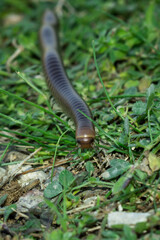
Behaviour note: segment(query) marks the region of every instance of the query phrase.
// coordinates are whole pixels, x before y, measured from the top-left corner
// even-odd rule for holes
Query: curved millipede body
[[[82,149],[91,147],[95,137],[95,131],[92,122],[81,113],[82,111],[86,115],[91,118],[91,113],[89,109],[86,104],[73,88],[67,77],[60,57],[58,49],[59,49],[57,36],[56,31],[58,23],[56,16],[49,10],[47,10],[44,15],[42,25],[40,31],[40,39],[43,51],[43,63],[46,75],[47,82],[50,89],[53,95],[60,105],[68,114],[74,121],[76,126],[76,139],[78,143]]]

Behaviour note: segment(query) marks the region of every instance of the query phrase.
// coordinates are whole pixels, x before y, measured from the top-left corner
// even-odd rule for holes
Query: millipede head
[[[95,138],[95,131],[93,127],[79,127],[81,128],[77,128],[76,131],[76,139],[78,144],[81,148],[82,149],[92,148],[93,147],[93,143]]]
[[[94,147],[93,146],[94,138],[92,137],[86,137],[88,136],[81,138],[76,138],[78,144],[81,148],[82,149],[86,149]]]

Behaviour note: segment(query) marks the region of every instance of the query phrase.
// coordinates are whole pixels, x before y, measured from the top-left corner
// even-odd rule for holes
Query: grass
[[[42,214],[30,214],[28,219],[22,217],[23,223],[20,218],[16,229],[9,221],[15,221],[15,215],[13,211],[16,207],[15,203],[5,207],[6,195],[0,197],[0,211],[1,223],[6,224],[18,239],[18,233],[25,238],[36,239],[37,229],[39,229],[39,238],[52,239],[124,239],[158,239],[160,234],[159,228],[160,214],[160,119],[160,27],[160,4],[159,0],[149,1],[147,5],[145,1],[122,0],[112,1],[95,0],[83,1],[74,0],[65,1],[61,9],[61,1],[39,1],[24,1],[20,4],[18,0],[14,1],[6,0],[0,3],[3,25],[1,29],[0,80],[0,151],[0,165],[3,169],[13,162],[5,162],[6,153],[12,149],[24,151],[30,154],[42,147],[40,151],[27,161],[34,166],[43,166],[54,163],[51,174],[54,180],[50,182],[44,191],[45,200],[40,206]],[[52,99],[45,81],[41,61],[41,50],[39,45],[38,34],[44,9],[48,7],[58,9],[59,19],[59,33],[62,56],[67,74],[74,87],[88,104],[92,112],[96,129],[95,148],[83,151],[76,148],[75,133],[75,127],[71,120],[66,116]],[[154,213],[144,224],[136,224],[133,229],[128,225],[108,227],[108,214],[121,209],[127,212],[147,212],[153,209]],[[56,181],[53,175],[56,164],[64,159],[69,162],[63,166],[70,167],[60,172]],[[9,22],[9,16],[12,12],[23,19],[17,23]],[[49,216],[47,224],[44,215]],[[17,165],[21,161],[16,161]]]

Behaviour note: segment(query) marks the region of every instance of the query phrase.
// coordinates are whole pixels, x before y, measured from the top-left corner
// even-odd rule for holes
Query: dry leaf
[[[160,157],[157,156],[151,152],[152,153],[149,153],[148,159],[149,161],[149,165],[152,171],[156,171],[160,169]]]

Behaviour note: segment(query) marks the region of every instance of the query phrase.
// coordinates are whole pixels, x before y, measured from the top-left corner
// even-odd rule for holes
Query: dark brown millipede
[[[90,110],[86,104],[73,88],[67,77],[59,54],[59,50],[58,37],[56,33],[58,22],[56,17],[54,13],[50,10],[46,10],[44,14],[42,25],[40,31],[40,39],[43,52],[43,63],[47,82],[50,90],[57,101],[66,113],[74,120],[76,127],[76,139],[78,143],[82,149],[87,148],[91,148],[94,141],[95,136],[95,132],[93,124],[89,119],[82,114],[83,113],[90,118],[92,118]]]

